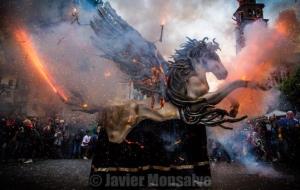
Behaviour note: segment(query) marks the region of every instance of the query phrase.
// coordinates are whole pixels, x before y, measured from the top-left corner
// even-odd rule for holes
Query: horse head
[[[193,66],[196,71],[206,72],[210,72],[214,74],[218,80],[222,80],[227,78],[228,72],[222,63],[219,56],[216,51],[220,50],[219,45],[214,39],[210,42],[205,42],[209,39],[207,37],[202,40],[190,39],[189,37],[187,42],[181,46],[183,48],[181,49],[176,51],[177,55],[177,58],[181,58],[181,60],[184,56],[185,58],[189,59]]]

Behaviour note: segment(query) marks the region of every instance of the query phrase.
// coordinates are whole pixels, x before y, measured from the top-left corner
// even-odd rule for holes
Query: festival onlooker
[[[49,118],[48,124],[43,128],[42,135],[44,143],[44,155],[46,158],[50,158],[53,157],[53,153],[52,146],[54,141],[54,137],[55,131],[53,127],[52,126],[51,121]]]
[[[33,125],[31,121],[32,120],[26,119],[23,121],[24,131],[24,158],[27,159],[23,162],[26,164],[34,162],[33,161],[33,155],[34,143],[33,145],[34,137]]]
[[[62,158],[62,150],[63,136],[63,132],[59,129],[57,129],[54,135],[54,142],[55,154],[55,158]]]
[[[72,158],[79,158],[81,154],[81,143],[83,138],[82,131],[83,130],[78,130],[74,137],[73,141],[73,145],[72,148],[73,146]]]
[[[70,127],[69,125],[65,125],[64,128],[63,138],[62,147],[63,158],[68,159],[70,159],[72,155],[72,145],[71,136]]]
[[[89,145],[91,138],[92,137],[88,135],[89,131],[87,129],[86,131],[82,141],[81,146],[82,153],[83,155],[82,154],[83,159],[88,159],[89,149]]]
[[[268,131],[268,137],[267,137],[269,145],[268,148],[270,149],[269,154],[270,152],[270,160],[274,162],[278,161],[279,157],[280,157],[279,150],[279,144],[278,131],[278,127],[276,117],[274,114],[269,120],[269,127],[270,127]]]
[[[296,130],[299,126],[299,122],[296,118],[295,120],[294,114],[291,110],[286,113],[286,117],[279,120],[278,123],[279,129],[279,133],[280,139],[279,137],[280,142],[279,144],[282,156],[282,159],[290,159],[295,156],[296,149],[295,148],[295,143],[297,138],[296,133],[297,135]]]
[[[97,126],[93,131],[93,135],[91,137],[89,145],[90,143],[90,152],[93,153],[96,151],[96,147],[98,139],[98,136],[101,130],[101,126]]]
[[[9,146],[12,136],[10,127],[9,124],[8,126],[9,122],[4,116],[1,120],[0,142],[1,154],[1,160],[3,161],[7,161],[9,152]]]

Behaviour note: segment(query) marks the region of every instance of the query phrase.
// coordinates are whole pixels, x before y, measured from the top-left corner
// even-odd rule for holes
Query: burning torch
[[[161,30],[160,37],[159,41],[162,42],[163,38],[164,24],[161,24]]]

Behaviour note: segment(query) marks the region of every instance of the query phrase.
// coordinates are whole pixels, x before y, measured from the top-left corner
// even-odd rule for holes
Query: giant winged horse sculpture
[[[207,38],[200,40],[187,38],[187,41],[172,55],[173,60],[169,62],[165,61],[154,44],[146,40],[134,29],[129,24],[116,14],[108,2],[98,4],[98,15],[92,20],[90,24],[95,34],[92,39],[94,46],[103,52],[103,57],[113,61],[126,74],[130,77],[130,81],[134,83],[134,88],[138,89],[148,96],[148,98],[140,101],[134,100],[129,100],[125,103],[114,105],[99,106],[95,105],[89,105],[88,107],[76,106],[81,105],[84,101],[75,96],[71,100],[65,103],[73,106],[73,110],[81,111],[91,113],[101,112],[102,124],[107,134],[109,141],[115,143],[122,143],[126,138],[129,132],[142,121],[146,119],[161,122],[168,120],[181,119],[187,124],[206,126],[218,126],[225,127],[221,124],[228,122],[230,123],[243,120],[246,116],[235,118],[238,106],[237,104],[233,106],[230,112],[215,106],[233,91],[239,88],[250,88],[254,89],[267,90],[267,87],[256,82],[240,80],[234,81],[215,91],[210,93],[206,73],[211,72],[220,80],[226,79],[228,73],[216,52],[219,48],[219,44],[214,39],[211,41]],[[161,101],[166,101],[162,108],[160,101],[153,102],[154,97]]]

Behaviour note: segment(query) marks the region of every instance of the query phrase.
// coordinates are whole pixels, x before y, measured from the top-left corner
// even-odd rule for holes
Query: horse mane
[[[184,60],[189,58],[190,56],[191,58],[198,57],[202,57],[205,53],[210,52],[215,52],[219,49],[219,44],[213,38],[212,42],[205,42],[210,39],[207,37],[203,38],[202,40],[192,39],[186,36],[187,40],[185,43],[181,44],[180,49],[176,50],[175,49],[175,54],[170,57],[173,58],[175,62],[179,60]]]

